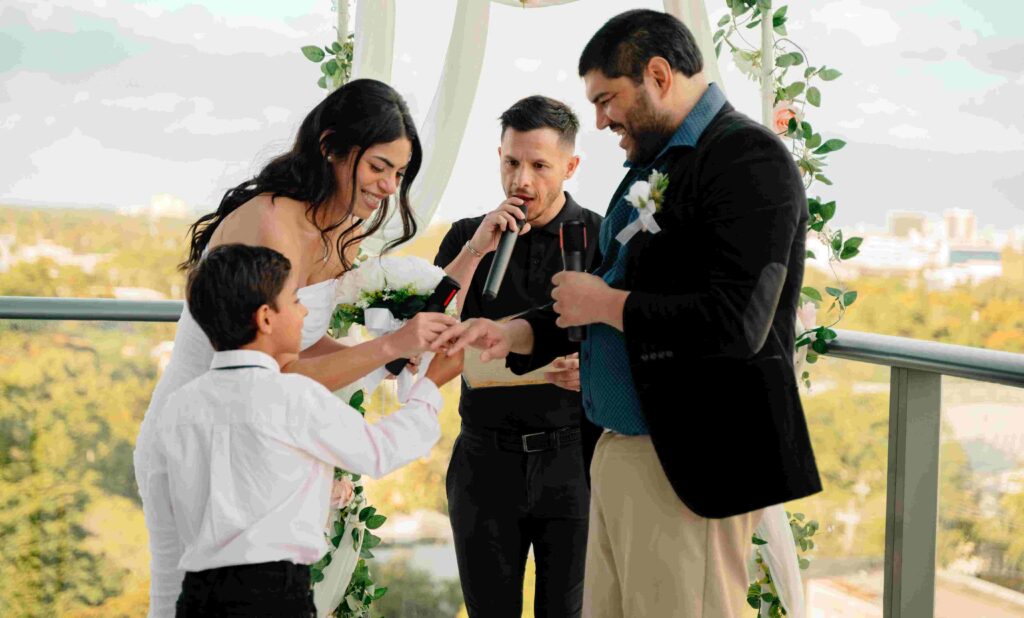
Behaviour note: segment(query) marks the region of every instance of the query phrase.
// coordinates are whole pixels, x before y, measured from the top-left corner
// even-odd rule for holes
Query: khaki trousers
[[[592,487],[583,602],[583,618],[733,618],[748,617],[753,611],[745,601],[749,583],[747,566],[752,549],[751,536],[761,517],[761,510],[723,519],[708,519],[696,515],[679,500],[664,473],[649,436],[626,436],[606,431],[599,440],[591,465]],[[723,488],[725,492],[740,488]]]

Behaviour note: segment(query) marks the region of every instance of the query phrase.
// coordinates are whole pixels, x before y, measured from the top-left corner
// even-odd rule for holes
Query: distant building
[[[977,234],[977,224],[974,212],[970,210],[960,209],[949,209],[944,212],[943,217],[945,225],[945,238],[951,243],[970,243],[976,240]]]
[[[925,213],[914,212],[890,211],[888,214],[888,231],[891,236],[902,238],[906,238],[914,234],[925,237],[927,220]]]

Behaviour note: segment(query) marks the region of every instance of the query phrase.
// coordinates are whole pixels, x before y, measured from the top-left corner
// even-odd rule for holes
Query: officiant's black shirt
[[[497,297],[491,301],[483,300],[483,288],[493,260],[494,251],[482,258],[470,284],[461,316],[463,320],[476,317],[499,319],[551,302],[552,277],[563,269],[559,237],[561,222],[577,219],[583,221],[587,230],[588,245],[586,259],[587,270],[592,271],[602,261],[597,248],[601,219],[600,215],[583,208],[566,192],[566,203],[557,216],[543,228],[533,228],[517,240]],[[469,389],[463,381],[459,415],[468,426],[526,433],[526,430],[544,430],[579,424],[582,416],[581,394],[549,384],[526,386]],[[434,262],[443,269],[457,257],[467,240],[471,238],[485,216],[456,221],[443,239]]]

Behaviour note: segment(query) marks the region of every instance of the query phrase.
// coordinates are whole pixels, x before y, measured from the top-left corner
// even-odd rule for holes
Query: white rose
[[[626,197],[627,202],[637,208],[643,208],[650,197],[651,188],[649,182],[640,180],[633,183]]]
[[[443,270],[418,257],[411,256],[389,257],[381,258],[381,266],[387,280],[388,287],[395,289],[403,288],[408,286],[413,288],[419,294],[430,294],[444,275]]]

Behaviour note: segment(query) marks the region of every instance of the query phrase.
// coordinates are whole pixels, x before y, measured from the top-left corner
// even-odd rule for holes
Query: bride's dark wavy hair
[[[377,80],[359,79],[345,84],[329,95],[308,114],[301,124],[294,145],[290,151],[275,158],[255,177],[227,191],[216,210],[199,218],[189,229],[190,242],[189,257],[178,266],[185,271],[197,264],[217,227],[229,214],[254,197],[264,193],[291,198],[308,204],[307,215],[320,231],[326,253],[328,246],[328,235],[347,221],[357,194],[356,171],[366,149],[377,144],[388,143],[403,137],[408,138],[412,146],[412,155],[400,184],[398,204],[403,226],[402,235],[385,246],[385,252],[411,239],[416,233],[417,225],[409,204],[410,188],[419,171],[422,161],[422,150],[418,134],[404,99],[391,87]],[[352,194],[347,213],[339,222],[321,228],[319,213],[328,206],[338,189],[333,166],[327,159],[327,154],[342,159],[350,154],[354,155],[352,171]],[[388,217],[389,200],[385,199],[368,226],[357,234],[350,234],[362,221],[354,222],[339,235],[335,247],[346,271],[352,266],[345,254],[346,249],[378,231]]]

